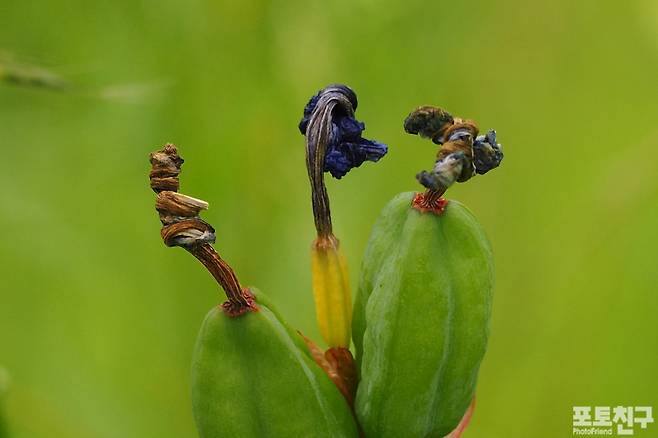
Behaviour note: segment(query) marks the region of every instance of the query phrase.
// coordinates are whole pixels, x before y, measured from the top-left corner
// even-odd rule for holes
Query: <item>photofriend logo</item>
[[[654,422],[652,407],[648,406],[618,406],[614,407],[606,406],[573,406],[573,412],[572,431],[574,435],[607,435],[611,436],[634,435],[636,425],[643,429],[647,429],[648,425]]]

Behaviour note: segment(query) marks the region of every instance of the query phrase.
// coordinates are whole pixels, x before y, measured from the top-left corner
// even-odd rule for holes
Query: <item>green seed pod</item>
[[[197,340],[192,366],[192,398],[194,415],[200,437],[205,438],[234,437],[358,437],[356,425],[347,403],[332,381],[308,354],[300,336],[292,331],[261,298],[258,291],[257,309],[236,317],[230,315],[220,306],[213,308],[205,318]]]
[[[161,237],[166,245],[182,247],[197,258],[223,288],[227,299],[223,304],[212,309],[204,320],[196,345],[192,367],[192,396],[194,417],[201,438],[244,437],[314,437],[341,438],[358,436],[357,426],[343,388],[334,383],[334,376],[325,372],[314,360],[313,352],[301,335],[291,330],[265,297],[253,289],[243,288],[233,270],[212,245],[216,240],[214,228],[200,218],[199,213],[209,207],[205,201],[178,193],[180,172],[183,161],[174,145],[168,143],[164,148],[149,155],[152,167],[150,174],[151,188],[157,193],[156,206],[162,224]],[[332,372],[341,364],[341,350],[328,355],[335,363],[325,359],[325,367]]]
[[[354,309],[353,330],[360,376],[355,405],[357,417],[366,435],[375,437],[444,437],[456,427],[473,399],[479,367],[486,349],[491,309],[493,278],[493,261],[490,246],[481,227],[468,209],[456,201],[442,201],[440,210],[424,210],[413,192],[399,194],[385,208],[374,226],[364,258],[359,289]]]

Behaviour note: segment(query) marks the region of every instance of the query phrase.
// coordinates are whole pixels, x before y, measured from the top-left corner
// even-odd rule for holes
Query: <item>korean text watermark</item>
[[[634,435],[635,428],[647,429],[648,425],[654,422],[652,407],[648,406],[573,406],[572,431],[573,435],[607,435],[611,436],[616,435]]]

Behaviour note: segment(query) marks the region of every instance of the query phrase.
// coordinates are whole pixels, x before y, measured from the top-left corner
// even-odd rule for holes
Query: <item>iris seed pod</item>
[[[490,246],[482,229],[470,211],[458,202],[450,201],[441,215],[430,212],[422,212],[411,206],[416,194],[411,192],[398,195],[385,207],[373,229],[365,255],[354,314],[353,332],[360,378],[355,405],[357,417],[367,436],[385,437],[443,437],[455,429],[473,399],[480,363],[486,350],[491,310],[493,278],[493,260]]]
[[[180,246],[196,257],[209,271],[226,292],[227,302],[215,307],[206,316],[197,339],[192,366],[192,398],[194,418],[201,438],[237,437],[241,438],[310,436],[332,438],[358,437],[356,423],[346,399],[334,382],[314,360],[308,345],[301,336],[290,329],[265,297],[253,288],[242,288],[234,272],[213,248],[215,237],[214,228],[199,217],[200,211],[209,207],[206,202],[178,193],[179,183],[178,177],[183,161],[174,145],[169,145],[151,155],[151,187],[158,194],[156,204],[163,226],[161,234],[166,246]]]
[[[455,182],[464,182],[497,166],[502,159],[502,151],[493,131],[479,138],[475,122],[457,118],[438,108],[425,106],[413,111],[405,121],[405,130],[441,145],[434,168],[417,174],[418,181],[427,188],[425,193],[402,193],[388,203],[374,225],[364,257],[353,317],[353,336],[360,379],[355,402],[357,419],[367,437],[432,437],[459,436],[472,415],[478,371],[486,350],[489,332],[494,274],[492,251],[483,229],[469,210],[460,203],[442,198],[443,193]]]
[[[309,355],[298,334],[294,333],[266,303],[257,289],[249,289],[255,296],[257,310],[238,317],[231,317],[219,306],[212,309],[205,318],[197,339],[192,365],[192,397],[194,417],[201,438],[244,437],[357,437],[356,425],[346,401],[334,384]]]

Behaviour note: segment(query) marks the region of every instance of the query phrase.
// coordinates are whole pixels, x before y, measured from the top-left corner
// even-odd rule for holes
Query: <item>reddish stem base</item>
[[[258,312],[258,306],[256,305],[255,298],[251,292],[246,288],[242,288],[242,296],[246,303],[233,301],[229,300],[225,301],[221,306],[223,310],[228,316],[233,317],[238,317],[248,312]]]
[[[426,213],[429,212],[440,216],[444,211],[449,201],[446,199],[441,197],[442,193],[431,191],[429,190],[423,193],[417,193],[412,202],[412,208],[414,208],[422,213]]]

